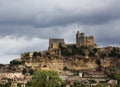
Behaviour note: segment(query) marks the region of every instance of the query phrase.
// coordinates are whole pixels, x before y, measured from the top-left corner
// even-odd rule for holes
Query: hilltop
[[[93,36],[86,37],[84,33],[79,33],[79,30],[76,35],[76,43],[74,44],[65,44],[64,39],[54,38],[50,38],[49,41],[49,46],[47,51],[37,52],[30,52],[22,54],[20,59],[17,59],[10,62],[9,67],[8,65],[9,70],[21,71],[24,72],[25,70],[29,72],[33,70],[33,71],[40,70],[54,70],[60,73],[64,73],[64,71],[74,71],[76,72],[83,71],[98,72],[110,74],[113,73],[119,73],[120,71],[120,64],[119,66],[120,60],[120,48],[116,47],[107,47],[99,48],[95,42],[95,40]]]
[[[15,59],[9,62],[11,63],[6,65],[1,64],[0,67],[0,83],[3,85],[8,83],[10,85],[8,82],[9,81],[11,82],[13,87],[18,87],[15,85],[24,85],[21,87],[25,87],[26,84],[31,80],[34,75],[36,71],[57,71],[62,80],[62,85],[68,85],[66,84],[72,85],[70,86],[77,84],[75,85],[87,86],[91,87],[91,85],[100,85],[98,84],[107,85],[103,87],[105,87],[112,84],[113,86],[115,86],[119,84],[120,64],[120,48],[118,47],[106,47],[100,48],[95,42],[95,40],[93,36],[85,36],[85,34],[83,33],[79,33],[79,30],[76,35],[76,43],[72,44],[66,44],[64,41],[64,39],[54,38],[50,38],[49,41],[49,45],[48,50],[39,52],[33,51],[35,52],[29,52],[21,54],[21,56],[19,59]],[[118,80],[118,84],[117,82]]]

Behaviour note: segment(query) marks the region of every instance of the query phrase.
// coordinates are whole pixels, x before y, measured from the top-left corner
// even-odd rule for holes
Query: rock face
[[[97,48],[93,49],[79,48],[70,47],[68,48],[69,47],[60,49],[50,50],[43,52],[40,53],[38,52],[29,53],[29,55],[25,55],[25,53],[21,58],[21,60],[25,62],[24,65],[25,66],[30,67],[36,70],[52,70],[60,72],[62,72],[65,70],[82,71],[80,70],[94,70],[99,71],[106,72],[108,73],[112,71],[113,72],[120,72],[120,64],[119,66],[120,60],[120,49],[118,48],[113,48],[109,47],[105,48]],[[79,52],[76,51],[76,54],[72,53],[73,51],[78,50],[79,49],[80,49]],[[68,53],[67,55],[63,53],[62,52],[62,51]],[[86,51],[87,49],[87,53],[88,57],[86,58]],[[66,52],[70,50],[71,49],[71,50],[71,52]],[[67,48],[68,50],[66,50]],[[116,55],[117,53],[117,57]],[[82,52],[84,53],[81,53]]]
[[[33,67],[40,70],[54,70],[60,72],[62,72],[63,71],[66,66],[68,68],[66,69],[73,70],[80,70],[93,69],[97,68],[98,65],[96,64],[95,60],[79,58],[65,57],[61,56],[61,57],[48,58],[41,56],[43,57],[40,57],[36,60],[29,61],[25,63],[25,66],[32,67]]]
[[[96,44],[93,36],[85,36],[85,34],[83,33],[79,33],[79,30],[76,35],[76,43],[72,44],[65,44],[64,39],[54,38],[49,39],[49,46],[47,51],[39,52],[37,52],[25,53],[21,55],[21,63],[18,60],[17,62],[15,61],[11,62],[11,66],[13,63],[19,65],[23,64],[22,65],[26,68],[31,68],[37,70],[54,70],[59,72],[63,72],[65,70],[75,71],[86,70],[95,70],[100,72],[101,71],[106,73],[113,72],[119,72],[120,70],[120,64],[119,66],[120,60],[120,48],[114,47],[110,47],[98,48]]]

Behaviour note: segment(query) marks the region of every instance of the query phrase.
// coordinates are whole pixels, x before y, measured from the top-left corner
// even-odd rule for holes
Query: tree
[[[17,60],[13,60],[11,61],[10,62],[10,66],[18,65],[22,64],[22,61]]]
[[[27,85],[27,87],[60,87],[61,85],[61,79],[59,77],[58,73],[54,71],[40,71],[38,72],[34,75],[32,79]]]
[[[28,74],[29,72],[31,76],[32,75],[34,74],[34,70],[33,69],[29,69]]]
[[[111,79],[114,79],[118,81],[118,84],[120,84],[120,73],[113,73],[115,74],[111,74]]]
[[[28,53],[24,53],[24,57],[25,57],[29,56],[30,52],[26,52]]]
[[[36,52],[36,50],[33,54],[34,57],[39,56],[41,56],[41,52]]]
[[[99,50],[96,48],[92,49],[94,50],[94,54],[95,53]]]
[[[25,74],[27,73],[27,69],[25,67],[22,71],[22,74],[26,75]]]
[[[4,66],[4,64],[0,64],[0,66]]]
[[[96,59],[96,64],[101,65],[101,63],[100,59]]]
[[[66,65],[63,69],[64,71],[69,70],[67,66]]]
[[[11,86],[11,82],[9,82],[5,84],[0,84],[0,87],[10,87]]]
[[[90,57],[94,57],[95,55],[96,54],[92,51],[89,51],[89,55]]]
[[[97,71],[101,71],[102,69],[101,60],[100,59],[96,59],[96,64],[98,64],[98,67],[96,69]]]

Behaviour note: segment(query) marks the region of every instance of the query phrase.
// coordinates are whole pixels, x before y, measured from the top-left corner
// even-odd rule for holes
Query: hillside
[[[10,64],[5,65],[1,64],[0,67],[1,76],[6,76],[8,81],[9,77],[11,79],[16,79],[16,73],[21,75],[25,77],[20,79],[27,84],[28,81],[28,84],[30,80],[34,78],[31,77],[34,76],[36,71],[56,71],[58,72],[61,79],[62,79],[62,83],[60,84],[66,85],[69,83],[71,86],[70,82],[75,80],[75,84],[80,85],[88,85],[89,83],[90,87],[91,87],[91,84],[102,84],[106,85],[111,80],[116,82],[112,84],[116,85],[117,84],[116,81],[120,82],[119,78],[120,70],[120,48],[118,47],[107,47],[99,48],[96,44],[93,36],[86,37],[84,34],[85,33],[80,33],[78,32],[76,36],[77,38],[76,43],[72,44],[66,44],[64,41],[64,39],[49,39],[49,45],[48,50],[39,52],[33,51],[35,52],[29,52],[21,54],[21,58],[10,61]],[[85,83],[87,80],[88,84]],[[18,81],[17,83],[20,83],[21,81],[20,82]],[[9,76],[13,76],[12,78]],[[15,80],[11,80],[11,82],[13,81]]]
[[[81,71],[85,71],[85,70],[89,71],[100,72],[109,74],[114,73],[119,73],[120,71],[120,48],[111,47],[99,48],[84,48],[86,47],[79,48],[71,46],[71,47],[64,48],[62,47],[59,49],[50,50],[43,52],[35,52],[25,53],[21,55],[21,59],[19,60],[14,60],[10,62],[10,67],[13,67],[9,69],[18,70],[24,71],[22,70],[27,69],[29,71],[30,69],[35,70],[51,70],[58,71],[60,73],[64,73],[66,71],[76,71],[74,72]]]
[[[78,31],[76,34],[76,43],[72,44],[66,44],[64,41],[64,39],[54,38],[50,38],[49,41],[49,46],[47,51],[37,52],[30,52],[21,54],[21,55],[20,59],[16,59],[11,61],[9,65],[7,65],[7,69],[10,71],[19,71],[25,73],[30,73],[37,70],[52,70],[60,72],[58,73],[63,73],[66,71],[83,71],[96,72],[100,72],[108,74],[115,73],[119,73],[120,71],[120,48],[116,47],[107,47],[99,48],[95,42],[95,40],[93,36],[85,36],[85,34]]]

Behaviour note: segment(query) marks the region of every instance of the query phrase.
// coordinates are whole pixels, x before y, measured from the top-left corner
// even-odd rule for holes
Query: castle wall
[[[49,39],[49,49],[55,49],[59,48],[60,45],[64,45],[65,44],[64,39],[59,39],[51,38],[53,39]]]
[[[88,37],[87,46],[93,46],[94,48],[95,45],[94,38],[95,37],[92,36]]]
[[[76,45],[80,47],[82,46],[91,47],[96,47],[95,41],[93,36],[86,37],[84,33],[79,33],[79,30],[76,35],[76,44],[65,44],[64,39],[58,39],[60,38],[56,39],[55,38],[49,39],[49,49],[58,49],[61,44],[63,46]]]
[[[86,37],[84,33],[79,33],[79,30],[76,35],[76,43],[78,46],[82,46],[91,47],[89,46],[95,47],[95,43],[94,38],[93,36]]]

